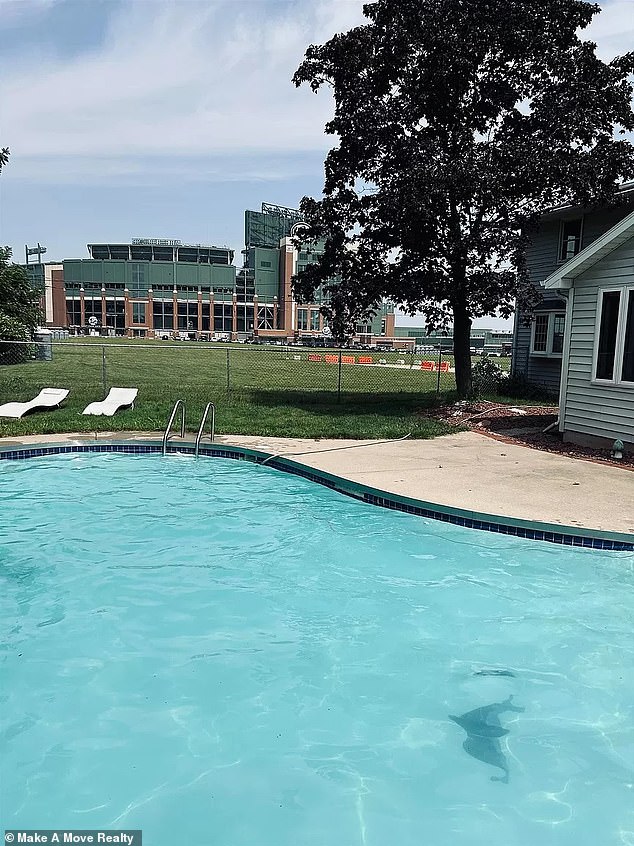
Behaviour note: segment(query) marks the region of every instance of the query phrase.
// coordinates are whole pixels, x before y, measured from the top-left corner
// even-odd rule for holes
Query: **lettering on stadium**
[[[131,239],[131,245],[167,246],[181,246],[182,244],[181,240],[171,239],[156,239],[136,238]]]

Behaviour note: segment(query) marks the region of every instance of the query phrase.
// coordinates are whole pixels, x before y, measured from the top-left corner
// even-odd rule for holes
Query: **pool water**
[[[366,505],[302,479],[243,462],[170,456],[73,455],[0,463],[0,824],[7,828],[142,828],[145,846],[354,846],[469,846],[634,845],[634,555],[574,549],[456,527]]]

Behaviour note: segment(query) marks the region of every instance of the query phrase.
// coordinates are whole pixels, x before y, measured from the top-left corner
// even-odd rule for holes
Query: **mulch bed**
[[[542,430],[557,420],[558,410],[556,406],[519,406],[500,405],[485,401],[463,401],[450,405],[441,406],[432,411],[426,409],[425,414],[449,425],[468,428],[504,442],[517,444],[570,457],[602,463],[634,471],[634,454],[626,452],[621,460],[611,459],[610,450],[586,447],[563,442],[561,434],[556,430],[546,433]]]

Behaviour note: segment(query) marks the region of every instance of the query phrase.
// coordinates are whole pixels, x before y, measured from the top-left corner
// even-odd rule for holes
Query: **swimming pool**
[[[570,548],[484,533],[375,508],[296,477],[240,462],[170,456],[70,455],[3,463],[0,474],[0,549],[2,676],[0,683],[1,820],[5,827],[142,828],[146,846],[232,844],[400,844],[520,846],[634,843],[634,788],[632,594],[634,571],[633,553]]]

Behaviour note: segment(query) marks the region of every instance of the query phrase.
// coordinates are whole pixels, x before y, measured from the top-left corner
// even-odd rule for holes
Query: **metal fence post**
[[[226,353],[226,389],[228,393],[230,389],[230,351],[227,346]]]
[[[436,393],[438,397],[440,390],[440,379],[441,373],[442,351],[442,343],[439,347],[438,363],[437,368],[437,382]]]
[[[106,394],[107,375],[106,366],[106,349],[105,344],[102,348],[102,381],[104,397]]]
[[[338,404],[341,399],[341,393],[342,371],[342,351],[340,347],[339,351],[338,362],[338,376],[337,399]]]

